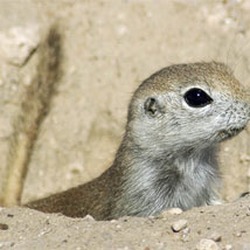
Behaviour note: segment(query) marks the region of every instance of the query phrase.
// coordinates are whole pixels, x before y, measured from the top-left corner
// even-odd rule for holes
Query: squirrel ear
[[[153,117],[157,115],[158,114],[160,110],[160,106],[157,99],[154,97],[151,97],[147,98],[147,99],[144,104],[144,108],[146,113]]]

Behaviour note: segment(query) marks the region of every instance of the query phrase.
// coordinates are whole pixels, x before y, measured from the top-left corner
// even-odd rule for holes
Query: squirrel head
[[[244,129],[250,118],[250,101],[249,94],[234,76],[231,70],[223,63],[212,62],[210,63],[196,63],[172,65],[157,72],[144,81],[137,89],[131,101],[129,109],[127,129],[128,137],[133,138],[134,143],[141,148],[148,149],[153,153],[168,151],[179,152],[180,150],[199,149],[206,148],[231,137],[237,134]],[[132,133],[130,137],[128,133]]]

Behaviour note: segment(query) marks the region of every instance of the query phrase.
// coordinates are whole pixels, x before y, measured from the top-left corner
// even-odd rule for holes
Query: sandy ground
[[[60,24],[63,40],[63,74],[49,113],[43,123],[31,157],[22,195],[22,202],[33,200],[85,182],[97,176],[109,166],[123,134],[126,117],[127,105],[132,93],[140,82],[157,70],[173,63],[219,60],[230,65],[241,82],[249,89],[250,61],[250,2],[241,0],[215,1],[189,0],[153,1],[119,0],[105,1],[101,0],[91,1],[78,0],[46,1],[36,0],[9,1],[1,0],[0,5],[0,150],[1,157],[0,172],[0,199],[3,194],[3,185],[6,179],[9,143],[13,128],[13,121],[19,111],[23,93],[35,72],[37,49],[43,34],[55,20]],[[48,215],[22,208],[1,209],[0,222],[0,249],[194,249],[250,249],[250,198],[245,198],[240,201],[215,207],[197,208],[179,215],[167,215],[163,218],[128,218],[110,222],[97,222],[90,219],[72,219],[57,215]],[[228,201],[235,200],[241,192],[250,191],[250,137],[248,128],[234,139],[222,145],[220,157],[220,162],[224,184],[221,191],[223,198]],[[176,233],[171,229],[171,225],[181,219],[187,219],[187,227]]]
[[[229,250],[246,250],[250,249],[250,196],[230,204],[220,205],[193,209],[189,211],[178,214],[165,213],[159,218],[122,218],[118,220],[106,221],[96,221],[91,217],[86,217],[82,219],[74,219],[59,215],[52,214],[48,215],[33,210],[17,208],[7,209],[2,209],[0,213],[0,249],[73,249],[77,250],[86,249],[117,249],[121,250],[140,249],[144,250],[177,249],[187,249],[210,250],[222,249]],[[177,233],[172,229],[177,229]],[[184,224],[180,223],[184,220]]]

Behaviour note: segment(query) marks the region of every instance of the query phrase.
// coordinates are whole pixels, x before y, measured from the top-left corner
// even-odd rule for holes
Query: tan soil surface
[[[165,213],[163,217],[159,218],[122,218],[118,220],[108,221],[96,221],[90,217],[86,217],[82,219],[74,219],[59,215],[52,214],[48,215],[33,210],[17,208],[7,209],[2,209],[0,213],[0,249],[64,249],[73,249],[77,250],[88,249],[119,249],[123,250],[138,249],[147,250],[174,249],[189,249],[210,250],[217,249],[250,250],[250,196],[230,204],[198,208],[176,215]],[[182,219],[187,221],[186,227],[178,232],[173,232],[172,225]],[[208,243],[212,241],[212,246]],[[207,244],[203,245],[204,240]]]

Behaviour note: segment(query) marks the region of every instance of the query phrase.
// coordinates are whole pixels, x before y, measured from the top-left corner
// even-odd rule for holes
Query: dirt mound
[[[110,221],[96,221],[91,217],[88,216],[82,219],[74,219],[66,217],[62,215],[50,214],[46,214],[33,210],[21,208],[2,209],[0,213],[0,232],[1,236],[0,249],[79,249],[121,249],[125,250],[136,249],[150,250],[165,249],[189,249],[208,250],[221,249],[246,250],[250,249],[250,196],[241,199],[236,202],[222,205],[197,208],[178,214],[174,214],[174,211],[165,213],[157,218],[142,218],[128,217]]]

